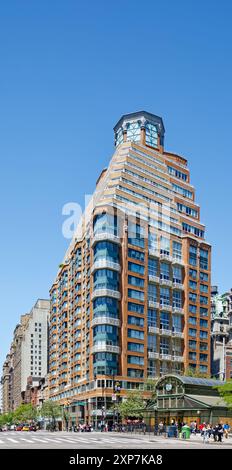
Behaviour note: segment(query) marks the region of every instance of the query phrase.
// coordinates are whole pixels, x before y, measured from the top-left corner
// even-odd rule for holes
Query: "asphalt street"
[[[54,448],[73,449],[152,449],[187,448],[228,448],[232,449],[232,439],[225,440],[221,443],[214,443],[212,439],[208,444],[204,444],[201,437],[192,435],[189,440],[183,440],[172,438],[166,438],[162,436],[155,436],[152,434],[145,436],[141,434],[132,435],[128,433],[107,433],[93,432],[89,433],[57,432],[53,433],[46,431],[28,432],[18,431],[0,432],[0,449],[11,449],[18,448],[27,449],[46,448],[50,449]]]

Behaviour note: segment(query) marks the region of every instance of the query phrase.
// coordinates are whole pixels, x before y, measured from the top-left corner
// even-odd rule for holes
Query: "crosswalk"
[[[44,435],[36,434],[31,435],[31,432],[29,435],[21,434],[22,433],[15,434],[4,432],[5,433],[0,435],[0,446],[6,444],[23,444],[41,444],[64,444],[76,444],[78,447],[82,444],[87,444],[91,446],[91,443],[95,444],[108,444],[110,443],[115,444],[119,444],[122,440],[120,437],[108,435],[105,437],[100,435],[95,437],[91,435],[85,436],[79,434],[74,436],[51,436],[48,434]],[[126,444],[131,444],[131,438],[123,438],[123,443]],[[133,443],[138,444],[142,442],[140,438],[133,438]]]

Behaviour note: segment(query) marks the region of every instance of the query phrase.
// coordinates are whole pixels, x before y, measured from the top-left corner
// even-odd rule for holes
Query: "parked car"
[[[9,428],[10,431],[14,431],[16,428],[16,426],[14,425],[10,425]]]
[[[21,431],[23,427],[23,425],[17,425],[15,430],[17,431]]]
[[[37,430],[37,429],[36,425],[30,425],[29,427],[29,431],[33,431],[36,432]]]
[[[24,426],[23,424],[22,431],[29,431],[30,430],[30,426],[26,424]]]

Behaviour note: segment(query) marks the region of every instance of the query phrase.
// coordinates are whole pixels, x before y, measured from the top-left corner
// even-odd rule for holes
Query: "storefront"
[[[229,410],[224,401],[220,396],[216,387],[224,383],[216,380],[173,375],[167,375],[158,380],[156,387],[157,396],[156,407],[154,414],[156,423],[161,420],[166,424],[170,424],[173,419],[179,423],[185,422],[189,423],[192,421],[212,423],[213,424],[220,422],[224,423],[227,422],[232,426],[232,410]],[[151,412],[150,414],[149,422],[151,417]]]

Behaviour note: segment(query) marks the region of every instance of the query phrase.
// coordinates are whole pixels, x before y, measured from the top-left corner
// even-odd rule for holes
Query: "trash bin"
[[[182,436],[182,438],[186,439],[190,439],[191,431],[190,427],[188,425],[184,425],[181,430]]]
[[[177,429],[175,425],[171,425],[167,427],[167,435],[169,438],[176,437],[177,433]]]

